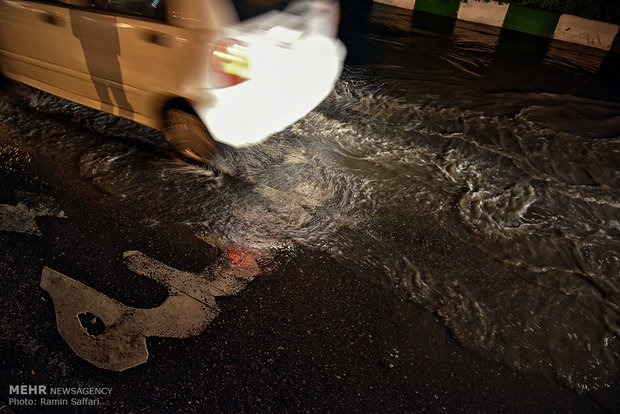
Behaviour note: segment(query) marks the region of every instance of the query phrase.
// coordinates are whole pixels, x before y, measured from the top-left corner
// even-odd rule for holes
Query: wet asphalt
[[[75,354],[58,332],[51,296],[39,287],[44,266],[51,267],[129,306],[144,308],[158,307],[169,294],[160,284],[129,271],[123,261],[123,251],[138,250],[181,271],[196,272],[222,261],[223,250],[200,239],[180,223],[163,221],[149,227],[142,224],[154,219],[147,204],[120,207],[113,195],[105,194],[79,173],[76,160],[57,151],[37,152],[20,151],[20,133],[7,125],[0,127],[0,204],[10,206],[26,203],[30,219],[38,231],[0,231],[0,412],[355,412],[382,413],[443,412],[458,413],[537,412],[589,413],[618,411],[616,397],[603,393],[579,394],[551,378],[520,372],[470,353],[458,344],[437,316],[362,278],[321,250],[302,247],[276,250],[267,257],[257,259],[260,271],[244,290],[236,295],[216,298],[221,312],[201,334],[183,339],[148,337],[148,362],[122,372],[99,369]],[[16,385],[41,385],[52,387],[111,388],[111,393],[97,397],[98,405],[86,406],[71,402],[55,407],[42,407],[40,395],[17,396],[10,390]],[[429,250],[429,260],[442,260],[441,253],[455,248],[451,236],[419,224],[420,248]],[[397,237],[402,223],[398,217],[386,221],[384,231]],[[475,257],[478,253],[473,246],[464,256]],[[42,199],[46,209],[35,208]]]
[[[394,298],[391,293],[357,277],[323,252],[306,250],[277,253],[248,288],[236,296],[217,298],[222,312],[200,335],[185,339],[148,338],[149,362],[121,373],[96,368],[73,353],[56,329],[52,300],[39,286],[43,265],[53,267],[122,302],[137,307],[156,307],[167,295],[158,285],[130,274],[122,265],[121,254],[125,243],[183,269],[194,270],[215,261],[219,252],[215,248],[205,251],[204,244],[182,228],[171,226],[155,231],[133,227],[140,213],[116,211],[102,200],[76,200],[60,179],[43,179],[28,169],[1,174],[3,203],[8,203],[7,195],[19,190],[53,197],[64,206],[67,218],[45,217],[35,219],[43,236],[0,231],[2,275],[0,282],[3,330],[0,383],[3,404],[8,405],[10,385],[44,385],[48,387],[112,387],[111,394],[99,397],[99,407],[70,406],[43,408],[35,397],[36,406],[5,406],[3,412],[263,412],[606,412],[590,398],[578,394],[549,379],[515,372],[501,365],[466,353],[449,335],[437,317],[411,304]]]
[[[206,244],[183,226],[166,222],[154,228],[136,225],[150,216],[145,206],[122,210],[115,207],[115,198],[98,192],[72,168],[58,169],[58,164],[71,165],[59,155],[14,161],[5,153],[4,167],[0,171],[0,204],[17,206],[19,194],[34,194],[40,199],[50,199],[63,208],[62,216],[44,215],[34,218],[41,235],[7,231],[0,232],[0,293],[2,323],[0,384],[1,412],[462,412],[559,412],[568,413],[605,412],[605,396],[579,395],[552,379],[516,372],[502,365],[470,354],[455,342],[438,318],[409,302],[403,302],[384,289],[358,277],[324,252],[302,249],[277,251],[262,265],[260,274],[239,295],[217,298],[221,313],[200,335],[184,339],[148,337],[149,360],[144,364],[120,373],[99,369],[76,355],[58,333],[52,300],[39,286],[43,267],[47,265],[125,304],[142,308],[157,307],[168,294],[159,284],[131,273],[123,264],[122,253],[129,248],[139,250],[178,269],[196,271],[217,261],[222,251]],[[26,384],[50,387],[111,387],[111,394],[98,397],[99,405],[87,407],[69,403],[61,407],[41,407],[39,397],[32,398],[33,406],[11,404],[10,386]],[[437,233],[420,237],[431,251],[450,249],[450,237]],[[398,223],[387,224],[386,231],[398,232]]]

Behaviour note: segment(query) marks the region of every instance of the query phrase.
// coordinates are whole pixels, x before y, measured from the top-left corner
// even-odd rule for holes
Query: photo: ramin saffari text
[[[620,4],[607,0],[161,0],[0,0],[0,414],[91,413],[505,413],[620,414]]]

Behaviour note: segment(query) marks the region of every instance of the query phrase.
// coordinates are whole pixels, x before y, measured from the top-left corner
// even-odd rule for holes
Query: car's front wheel
[[[212,160],[217,153],[217,148],[215,142],[204,124],[197,115],[186,110],[174,108],[169,108],[165,114],[165,124],[164,133],[166,138],[175,149],[183,155],[198,161],[207,163]]]

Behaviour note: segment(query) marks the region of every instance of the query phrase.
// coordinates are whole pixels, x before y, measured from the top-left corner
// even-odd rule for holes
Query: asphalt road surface
[[[0,412],[487,412],[570,413],[619,412],[619,401],[618,282],[620,236],[618,232],[620,103],[617,57],[591,50],[424,16],[377,4],[365,14],[343,17],[343,36],[349,52],[344,74],[327,100],[305,118],[260,146],[241,150],[224,148],[212,168],[178,158],[157,131],[59,99],[16,83],[4,82],[0,99]]]

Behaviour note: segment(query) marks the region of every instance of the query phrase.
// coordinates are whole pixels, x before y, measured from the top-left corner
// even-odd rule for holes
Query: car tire
[[[186,110],[174,108],[169,108],[165,114],[165,121],[164,134],[169,143],[181,154],[194,160],[201,162],[208,163],[214,158],[218,151],[214,140],[204,124],[197,115]]]

